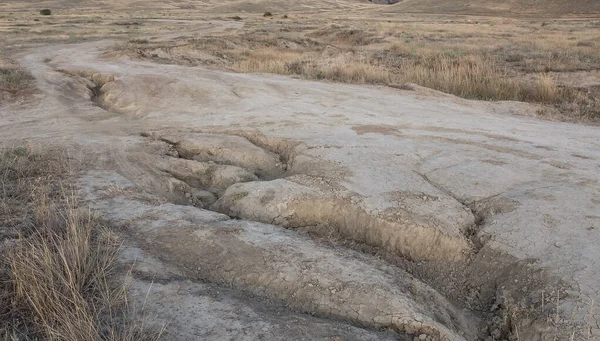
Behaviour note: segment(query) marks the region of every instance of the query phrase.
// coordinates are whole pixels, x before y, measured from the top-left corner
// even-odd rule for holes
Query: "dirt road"
[[[147,307],[155,324],[170,321],[169,335],[176,338],[235,339],[316,339],[336,336],[342,339],[392,339],[402,335],[449,340],[500,339],[517,330],[522,340],[575,333],[586,337],[600,337],[599,315],[592,307],[599,294],[600,224],[600,131],[598,127],[541,121],[527,114],[537,109],[521,103],[487,103],[464,100],[414,86],[416,91],[300,80],[282,76],[232,73],[208,68],[158,64],[129,58],[105,55],[115,42],[103,41],[40,47],[23,53],[19,62],[34,75],[39,91],[33,101],[0,107],[0,140],[6,144],[25,139],[40,143],[67,146],[84,167],[78,182],[83,200],[109,220],[125,229],[130,244],[123,261],[139,260],[132,294],[143,300],[149,288]],[[234,29],[235,23],[213,21],[207,30]],[[159,285],[150,286],[148,278],[155,278]],[[376,331],[382,327],[395,332]]]

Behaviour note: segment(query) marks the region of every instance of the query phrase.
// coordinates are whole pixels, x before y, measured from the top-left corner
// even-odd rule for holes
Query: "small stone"
[[[500,339],[501,335],[501,333],[500,329],[497,328],[495,329],[491,332],[491,336],[495,339]]]
[[[166,153],[167,156],[172,156],[170,157],[178,158],[179,156],[179,154],[177,150],[173,148],[170,148]]]
[[[192,195],[190,194],[192,193],[186,192],[185,194],[186,198],[191,198]]]
[[[191,192],[192,196],[199,201],[208,206],[209,205],[213,204],[217,200],[215,196],[211,193],[210,192],[194,188]]]
[[[419,340],[423,341],[427,339],[427,335],[426,334],[422,334],[418,336]]]

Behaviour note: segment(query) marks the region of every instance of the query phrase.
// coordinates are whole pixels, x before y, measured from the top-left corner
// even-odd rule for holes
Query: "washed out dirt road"
[[[77,181],[82,201],[121,229],[128,243],[122,261],[135,263],[132,295],[144,304],[150,323],[166,324],[169,338],[240,339],[388,339],[420,337],[429,340],[503,339],[517,332],[523,341],[575,335],[592,339],[600,336],[599,315],[594,308],[600,289],[600,128],[539,120],[530,115],[536,108],[520,103],[487,103],[464,100],[417,87],[412,91],[381,87],[305,81],[282,76],[234,73],[208,68],[158,64],[109,53],[115,42],[102,41],[38,47],[22,53],[19,62],[35,76],[38,92],[32,101],[0,107],[0,140],[6,145],[22,140],[64,146],[82,166]],[[213,21],[206,30],[234,29],[238,23]]]

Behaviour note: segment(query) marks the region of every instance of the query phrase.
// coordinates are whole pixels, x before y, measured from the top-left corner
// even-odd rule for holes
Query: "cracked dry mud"
[[[271,75],[243,74],[101,56],[113,42],[93,42],[35,48],[21,55],[21,64],[32,72],[40,90],[34,102],[0,107],[0,136],[4,144],[24,138],[70,147],[84,166],[77,179],[81,197],[95,211],[120,228],[128,243],[121,261],[134,263],[132,295],[136,304],[143,304],[150,323],[157,325],[170,321],[166,332],[170,339],[353,339],[500,340],[517,331],[523,341],[577,336],[600,337],[599,316],[592,306],[599,293],[600,191],[600,130],[596,127],[550,122],[513,114],[535,109],[520,103],[479,103],[444,95],[428,96],[430,90],[402,91],[390,88],[312,82]]]

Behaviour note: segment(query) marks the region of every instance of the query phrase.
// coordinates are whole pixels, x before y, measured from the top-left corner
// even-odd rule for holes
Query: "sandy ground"
[[[487,103],[464,100],[417,87],[414,91],[307,81],[282,76],[231,73],[207,68],[164,65],[121,57],[102,56],[115,43],[108,40],[31,48],[19,56],[19,63],[34,75],[39,90],[32,101],[0,106],[0,140],[7,145],[22,140],[66,146],[85,166],[78,180],[82,198],[96,211],[122,228],[130,243],[123,261],[135,261],[133,295],[142,303],[152,323],[165,324],[172,339],[291,339],[393,339],[398,337],[452,340],[503,339],[516,332],[523,341],[572,335],[590,340],[600,336],[599,315],[593,306],[599,295],[600,223],[600,128],[532,119],[535,108],[521,103]],[[240,23],[214,21],[205,30],[236,29]]]

